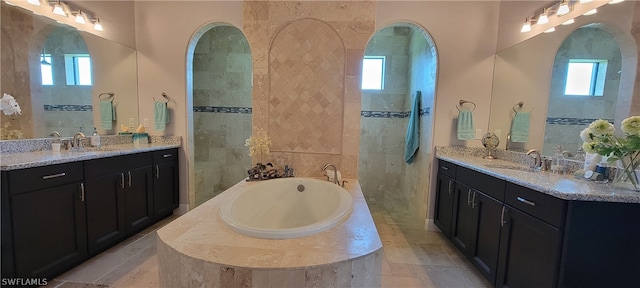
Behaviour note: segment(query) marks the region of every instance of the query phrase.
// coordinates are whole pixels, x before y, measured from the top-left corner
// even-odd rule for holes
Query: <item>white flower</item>
[[[582,146],[583,150],[587,153],[594,154],[598,152],[595,149],[595,145],[597,145],[596,143],[590,142],[584,142]]]
[[[629,135],[640,135],[640,116],[631,116],[631,117],[624,119],[621,123],[621,130],[625,133]]]
[[[0,109],[3,113],[5,115],[12,115],[17,114],[22,115],[20,106],[19,105],[13,96],[9,95],[11,94],[4,93],[3,97],[1,98],[0,99]]]
[[[612,124],[605,120],[600,119],[593,122],[589,125],[590,132],[597,136],[608,135],[613,135],[615,131],[615,127]]]
[[[596,139],[595,135],[592,133],[591,132],[589,128],[585,128],[580,132],[580,136],[583,142],[585,142],[590,143],[595,141]]]

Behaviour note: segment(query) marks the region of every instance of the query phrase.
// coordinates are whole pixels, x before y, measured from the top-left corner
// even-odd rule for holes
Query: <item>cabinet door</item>
[[[167,163],[156,164],[154,167],[154,178],[153,182],[154,190],[154,211],[155,209],[154,218],[157,220],[172,214],[174,209],[178,208],[178,176],[179,178],[178,169],[178,162],[165,162]]]
[[[503,209],[503,225],[501,233],[501,240],[496,287],[556,287],[556,283],[561,243],[561,234],[559,229],[509,206],[505,205]]]
[[[435,225],[438,227],[447,238],[451,238],[451,230],[453,218],[455,187],[455,180],[440,173],[437,177],[437,181],[434,220]]]
[[[117,173],[85,180],[86,185],[87,225],[89,252],[91,254],[110,246],[124,237],[126,231],[125,227],[124,208],[124,188],[126,184],[125,173]]]
[[[82,183],[73,183],[19,194],[11,197],[13,237],[15,261],[15,269],[16,277],[51,277],[63,272],[87,257],[87,249],[85,203],[83,198]]]
[[[473,244],[475,226],[474,219],[475,217],[472,205],[472,199],[474,191],[468,186],[457,181],[455,185],[454,210],[453,224],[451,234],[451,239],[453,243],[466,257],[471,258],[471,251]]]
[[[475,191],[472,197],[472,208],[475,209],[475,227],[473,243],[473,248],[471,252],[471,261],[488,280],[495,285],[496,274],[498,263],[499,246],[500,246],[501,219],[502,203],[480,192]]]
[[[142,168],[135,169],[125,172],[125,176],[126,180],[124,192],[125,206],[125,213],[126,229],[127,233],[133,233],[141,230],[152,223],[154,210],[153,209],[152,170],[150,165]]]

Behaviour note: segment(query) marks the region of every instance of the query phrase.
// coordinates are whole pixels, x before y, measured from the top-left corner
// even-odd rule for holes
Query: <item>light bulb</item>
[[[53,12],[53,13],[58,15],[66,17],[67,15],[64,9],[59,1],[54,5]]]
[[[543,32],[546,33],[550,33],[555,31],[555,27],[551,27],[553,28],[550,28]]]
[[[593,1],[594,0],[581,0],[578,2],[584,4],[585,3],[589,3]]]
[[[562,1],[558,9],[557,14],[557,15],[561,16],[569,13],[570,11],[569,5],[567,1],[565,0],[563,1]]]
[[[540,15],[537,21],[537,24],[541,25],[546,24],[550,21],[549,20],[547,15],[546,8]]]
[[[530,32],[531,30],[531,23],[529,19],[527,18],[521,29],[521,33]]]
[[[597,9],[593,9],[583,14],[583,15],[587,16],[596,14],[597,13]]]
[[[81,24],[85,24],[86,22],[84,15],[80,10],[76,15],[75,20],[75,22]]]
[[[27,3],[37,6],[40,6],[40,0],[27,0]]]
[[[99,19],[99,18],[95,20],[94,25],[94,30],[101,31],[103,31],[103,28]]]
[[[615,4],[623,2],[625,0],[613,0],[608,3],[610,4]]]
[[[574,19],[569,19],[571,20],[567,20],[567,21],[562,23],[562,25],[569,25],[574,23],[575,22]]]

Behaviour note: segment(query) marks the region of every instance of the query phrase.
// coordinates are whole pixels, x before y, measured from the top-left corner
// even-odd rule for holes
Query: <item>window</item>
[[[586,59],[569,59],[565,91],[565,95],[592,96],[603,96],[608,60]]]
[[[91,60],[89,54],[65,54],[65,60],[66,82],[67,85],[92,85],[91,64]]]
[[[384,90],[384,80],[385,60],[385,56],[366,56],[363,60],[362,83],[361,89],[366,90]]]
[[[41,54],[41,75],[42,85],[53,85],[52,64],[51,54]]]

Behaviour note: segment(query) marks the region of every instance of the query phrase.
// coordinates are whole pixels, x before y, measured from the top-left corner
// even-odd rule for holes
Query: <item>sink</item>
[[[484,165],[489,168],[494,168],[512,170],[523,171],[529,172],[533,172],[537,171],[533,168],[521,165],[513,164],[496,164],[493,163]]]
[[[77,148],[73,148],[68,151],[72,152],[100,152],[117,151],[122,150],[114,147],[103,146],[101,147],[91,147]]]

